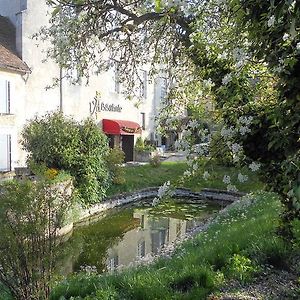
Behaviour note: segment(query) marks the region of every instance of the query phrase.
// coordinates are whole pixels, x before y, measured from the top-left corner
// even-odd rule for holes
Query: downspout
[[[59,77],[59,81],[60,97],[59,110],[62,114],[63,110],[63,84],[62,86],[63,80],[63,74],[62,67],[59,67],[59,72],[60,72]]]

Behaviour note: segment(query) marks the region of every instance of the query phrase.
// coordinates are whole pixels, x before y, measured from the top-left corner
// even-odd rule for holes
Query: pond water
[[[150,254],[155,255],[163,248],[186,234],[199,225],[207,218],[220,209],[219,206],[202,203],[196,204],[189,204],[178,201],[166,201],[155,207],[146,202],[130,207],[112,210],[106,215],[100,215],[82,226],[75,227],[71,237],[63,244],[62,248],[63,252],[58,264],[59,273],[65,275],[79,271],[86,266],[91,266],[97,269],[98,273],[115,270],[120,266],[126,266],[135,261],[143,258]]]

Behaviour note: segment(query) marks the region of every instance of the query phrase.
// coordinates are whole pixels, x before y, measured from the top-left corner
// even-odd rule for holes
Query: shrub
[[[157,153],[151,157],[149,161],[150,165],[153,167],[159,167],[161,164],[160,157]]]
[[[0,282],[8,288],[14,299],[31,299],[36,300],[45,299],[49,299],[51,282],[55,259],[59,250],[58,231],[63,224],[65,215],[71,204],[71,194],[68,186],[54,185],[49,181],[45,182],[19,181],[13,181],[1,185],[0,202],[0,267]]]
[[[230,259],[228,268],[229,272],[233,277],[238,278],[241,282],[245,282],[251,278],[256,271],[257,269],[249,258],[239,254],[234,254]]]
[[[152,142],[145,140],[143,140],[142,137],[138,137],[135,145],[135,151],[138,152],[148,151],[150,152],[155,150],[155,146],[150,143]]]
[[[108,151],[108,144],[106,136],[100,130],[93,120],[87,119],[81,124],[72,119],[64,117],[62,113],[57,113],[48,114],[40,118],[37,117],[29,122],[25,127],[22,134],[23,138],[22,144],[25,150],[29,152],[28,165],[41,165],[41,169],[45,166],[53,171],[45,170],[46,175],[54,176],[53,170],[64,170],[70,173],[75,178],[74,185],[78,190],[82,202],[87,205],[97,202],[104,196],[108,185],[108,171],[106,166],[105,157]]]
[[[126,180],[125,179],[125,171],[123,167],[121,165],[124,161],[125,155],[123,151],[118,147],[117,147],[110,149],[106,158],[107,164],[110,174],[113,183],[116,184],[124,184]]]

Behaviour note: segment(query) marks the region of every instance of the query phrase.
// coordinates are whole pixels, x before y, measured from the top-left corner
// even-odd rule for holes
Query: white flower
[[[273,14],[269,19],[267,25],[268,23],[268,27],[270,27],[274,26],[275,21],[275,17]]]
[[[231,177],[228,175],[224,175],[223,180],[224,183],[226,184],[230,184],[231,180]]]
[[[296,49],[299,50],[300,50],[300,43],[299,41],[296,45]]]
[[[251,132],[249,128],[245,126],[241,126],[239,130],[241,134],[241,135],[245,135],[247,133]]]
[[[190,177],[192,175],[190,171],[188,170],[186,170],[183,174],[183,176],[188,177]]]
[[[188,124],[187,126],[194,129],[195,128],[199,125],[197,121],[195,120],[191,120]]]
[[[226,74],[222,80],[222,84],[225,85],[231,81],[232,80],[232,76],[229,72],[229,74]]]
[[[283,40],[286,41],[290,38],[290,35],[287,33],[286,32],[283,36]]]
[[[238,190],[235,185],[231,185],[230,183],[227,187],[227,191],[230,191],[237,192]]]
[[[242,150],[242,146],[236,143],[235,143],[231,145],[231,149],[234,154],[240,152]]]
[[[170,181],[166,182],[165,181],[164,185],[159,187],[158,192],[158,197],[161,199],[162,198],[166,195],[170,188]]]
[[[260,163],[257,163],[253,162],[249,165],[249,169],[254,172],[258,170],[259,170],[260,166]]]
[[[204,180],[208,180],[210,177],[210,175],[208,171],[205,171],[203,174],[203,178]]]
[[[240,173],[238,175],[238,181],[242,183],[246,182],[248,180],[248,176],[246,175],[244,175]]]
[[[229,138],[233,136],[234,132],[233,128],[232,127],[228,128],[224,127],[221,129],[221,136],[225,138]]]
[[[152,206],[156,206],[159,202],[161,200],[157,197],[155,197],[152,202]]]

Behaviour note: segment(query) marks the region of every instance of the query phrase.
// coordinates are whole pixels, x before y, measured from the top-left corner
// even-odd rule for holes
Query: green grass
[[[239,183],[236,178],[239,172],[236,168],[230,167],[225,167],[217,165],[213,162],[211,162],[206,166],[211,175],[208,180],[204,180],[202,176],[203,172],[199,172],[195,177],[183,183],[178,183],[178,181],[187,168],[187,164],[183,162],[167,162],[161,164],[159,167],[155,168],[149,165],[126,167],[125,172],[125,177],[126,181],[124,184],[114,185],[108,190],[108,196],[126,192],[130,192],[149,187],[155,187],[163,185],[167,181],[175,183],[177,187],[184,187],[189,188],[195,191],[198,191],[204,188],[215,188],[226,189],[226,185],[222,181],[224,175],[229,175],[234,179],[233,182],[239,190],[247,192],[263,189],[263,184],[258,179],[257,174],[244,170],[240,172],[249,176],[248,182],[243,184]]]
[[[275,268],[282,268],[288,265],[290,255],[295,251],[299,253],[299,248],[291,249],[287,246],[276,236],[275,231],[279,221],[279,214],[281,210],[280,203],[276,195],[264,192],[256,192],[251,198],[247,198],[233,205],[220,215],[217,218],[207,231],[199,234],[193,239],[187,242],[178,249],[172,259],[161,258],[153,265],[130,269],[120,274],[108,275],[96,275],[80,274],[72,276],[59,284],[52,293],[52,299],[69,299],[73,297],[77,299],[144,299],[205,299],[211,292],[216,290],[229,279],[234,278],[243,282],[249,281],[259,272],[265,264],[273,264]],[[300,225],[296,224],[296,231]]]

